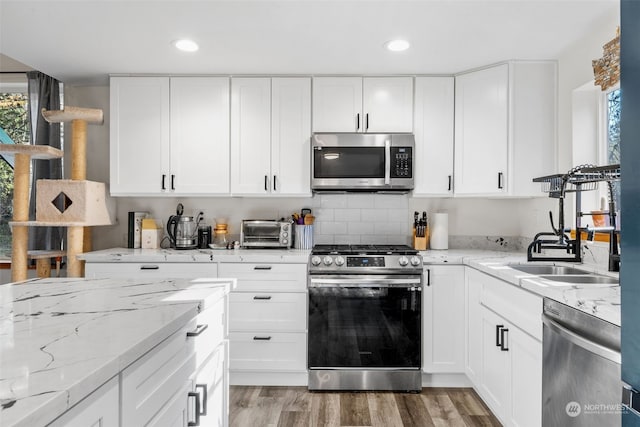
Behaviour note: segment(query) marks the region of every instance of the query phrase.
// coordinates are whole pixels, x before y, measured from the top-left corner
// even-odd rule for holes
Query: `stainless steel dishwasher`
[[[621,425],[621,380],[620,327],[556,301],[544,298],[543,323],[543,427],[567,427],[571,426],[590,427],[613,427]]]

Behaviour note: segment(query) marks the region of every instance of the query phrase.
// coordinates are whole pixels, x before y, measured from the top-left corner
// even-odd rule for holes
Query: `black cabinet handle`
[[[503,189],[503,174],[504,173],[500,172],[498,174],[498,189]]]
[[[507,347],[506,340],[507,336],[505,335],[508,333],[509,329],[507,328],[503,328],[500,333],[501,342],[500,345],[501,351],[509,351],[509,348]]]
[[[165,174],[162,174],[161,188],[162,190],[166,190],[165,184],[165,180],[166,176]]]
[[[357,113],[356,118],[356,130],[357,132],[360,128],[360,113]]]
[[[198,336],[208,328],[208,325],[206,324],[196,325],[196,330],[191,332],[187,332],[187,337],[196,337]]]
[[[271,300],[272,297],[270,296],[254,296],[253,299],[256,300]]]
[[[448,191],[451,191],[452,187],[452,175],[448,175]]]
[[[276,176],[275,174],[273,177],[273,190],[276,191],[277,191]]]
[[[430,286],[430,269],[427,269],[427,280],[426,285],[429,286]]]
[[[501,334],[501,329],[505,326],[503,325],[496,325],[496,346],[498,347],[502,347],[502,344],[500,339],[502,335]]]
[[[142,265],[140,268],[140,270],[158,270],[159,268],[159,266],[157,265]]]
[[[197,389],[201,389],[202,391],[202,402],[201,407],[202,411],[201,411],[200,415],[205,416],[207,415],[207,406],[208,396],[207,385],[205,384],[196,384],[195,388]]]
[[[188,394],[188,398],[195,398],[195,421],[188,421],[188,426],[191,427],[195,427],[200,426],[200,420],[201,410],[200,406],[199,393],[195,392],[189,392]]]
[[[253,340],[266,341],[272,340],[270,339],[273,337],[269,336],[255,336],[254,335]]]
[[[265,191],[268,191],[268,177],[266,174],[264,177],[264,187]]]
[[[271,270],[272,268],[272,266],[268,266],[264,265],[263,266],[257,265],[259,266],[254,266],[254,270]]]
[[[369,115],[367,112],[365,119],[365,131],[368,130],[369,126]]]
[[[175,190],[175,175],[172,174],[171,177],[171,189],[174,190]]]

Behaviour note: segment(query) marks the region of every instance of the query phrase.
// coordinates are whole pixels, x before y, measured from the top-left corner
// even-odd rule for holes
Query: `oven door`
[[[381,276],[375,275],[310,275],[309,282],[308,369],[421,369],[421,300],[422,280],[421,275],[404,276],[398,275]]]

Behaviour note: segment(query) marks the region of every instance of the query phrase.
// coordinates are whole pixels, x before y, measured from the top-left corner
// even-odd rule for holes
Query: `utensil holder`
[[[304,225],[294,224],[294,249],[312,249],[313,245],[313,225]]]
[[[429,238],[429,229],[427,226],[425,229],[425,235],[423,236],[416,236],[416,230],[414,226],[413,231],[413,248],[417,250],[426,250]]]

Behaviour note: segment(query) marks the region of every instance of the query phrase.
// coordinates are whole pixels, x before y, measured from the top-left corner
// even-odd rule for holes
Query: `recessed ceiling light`
[[[386,43],[385,45],[387,49],[391,51],[398,52],[406,50],[410,47],[410,45],[408,41],[400,39],[395,39],[397,40],[392,40]]]
[[[194,52],[198,50],[199,48],[198,44],[192,40],[188,39],[181,39],[173,42],[174,46],[178,49],[185,52]]]

